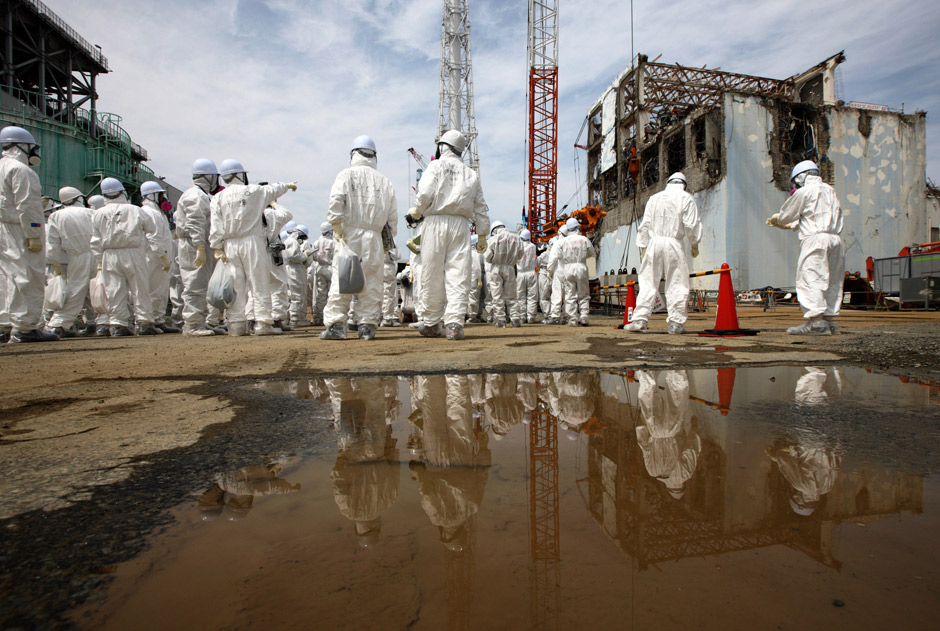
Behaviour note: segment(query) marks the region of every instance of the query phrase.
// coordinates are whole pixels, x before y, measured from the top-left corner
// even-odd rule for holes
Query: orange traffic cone
[[[621,329],[632,322],[632,317],[636,304],[635,282],[631,280],[628,284],[628,289],[624,312],[624,317],[622,325],[617,326],[616,328]]]
[[[730,406],[733,390],[736,373],[736,368],[719,368],[717,371],[717,382],[719,398],[719,410],[722,416],[727,416],[730,411]]]
[[[699,334],[700,336],[713,337],[719,336],[728,337],[734,337],[752,335],[756,335],[759,330],[741,329],[738,324],[734,292],[730,275],[730,268],[726,262],[721,267],[720,280],[716,313],[716,319],[715,328]]]

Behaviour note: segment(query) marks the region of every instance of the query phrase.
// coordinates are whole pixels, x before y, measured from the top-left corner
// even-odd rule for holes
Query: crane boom
[[[524,219],[535,241],[548,241],[543,230],[556,219],[557,175],[557,137],[558,55],[557,51],[558,31],[558,0],[529,0],[528,19],[528,51],[529,61],[528,110],[528,215]]]

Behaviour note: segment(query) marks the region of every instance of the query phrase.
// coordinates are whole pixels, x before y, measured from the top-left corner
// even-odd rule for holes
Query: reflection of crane
[[[558,464],[557,421],[547,410],[545,404],[540,401],[536,410],[532,411],[529,426],[529,495],[531,623],[534,629],[550,629],[559,627],[560,609],[560,568]]]
[[[558,65],[557,41],[558,35],[558,0],[529,0],[528,17],[528,54],[529,60],[528,111],[528,216],[524,218],[535,242],[548,241],[542,231],[556,219],[557,159],[557,87]]]

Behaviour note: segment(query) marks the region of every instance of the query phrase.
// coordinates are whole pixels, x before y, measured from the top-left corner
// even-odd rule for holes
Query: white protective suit
[[[565,303],[565,289],[563,276],[559,273],[560,269],[560,259],[561,247],[566,236],[560,233],[549,241],[547,254],[548,270],[551,280],[550,303],[550,310],[549,315],[553,320],[561,321]]]
[[[537,257],[535,244],[528,241],[522,241],[523,253],[516,265],[516,295],[515,310],[512,314],[513,318],[526,322],[534,323],[538,308],[538,285],[536,275],[536,267]]]
[[[475,249],[471,248],[470,259],[471,257],[469,287],[468,306],[467,315],[469,320],[479,319],[481,297],[483,290],[483,286],[482,282],[484,261],[483,260],[483,254],[478,253]]]
[[[210,206],[212,198],[198,184],[194,184],[181,195],[176,207],[176,227],[178,255],[180,274],[183,287],[183,319],[185,329],[192,330],[205,328],[208,324],[214,326],[221,322],[221,312],[208,304],[206,298],[209,281],[216,263],[208,243],[208,237],[210,226]],[[206,262],[201,268],[196,268],[195,261],[199,244],[206,248]]]
[[[164,264],[161,257],[166,256],[168,260],[172,253],[173,241],[166,216],[155,202],[148,199],[144,199],[140,208],[142,212],[148,214],[156,229],[156,238],[162,249],[158,253],[148,249],[147,256],[147,267],[149,272],[150,306],[152,316],[150,321],[156,323],[164,323],[166,310],[169,297],[170,271],[163,271]]]
[[[779,471],[791,486],[790,503],[794,511],[802,515],[812,514],[822,497],[831,491],[837,479],[842,458],[831,448],[816,445],[798,444],[776,449],[770,457],[778,464]]]
[[[468,303],[470,270],[470,222],[474,221],[479,235],[489,234],[488,211],[477,174],[463,163],[448,145],[441,145],[441,158],[431,162],[421,178],[416,196],[415,208],[425,216],[421,231],[421,249],[422,265],[427,272],[418,284],[423,322],[430,328],[442,323],[463,325]]]
[[[506,322],[507,309],[510,314],[516,312],[516,265],[523,256],[522,242],[518,234],[513,233],[506,229],[502,229],[490,236],[484,256],[485,262],[489,264],[487,279],[487,285],[492,297],[492,314],[496,322]]]
[[[798,230],[801,247],[798,261],[795,285],[800,306],[806,319],[822,316],[838,316],[840,312],[845,269],[844,248],[840,235],[843,227],[842,211],[834,189],[823,181],[819,176],[807,175],[803,187],[799,188],[783,205],[779,214],[779,223],[785,226],[792,225]]]
[[[270,263],[271,277],[270,283],[271,301],[271,316],[274,321],[281,324],[286,324],[289,318],[290,300],[288,267],[286,263],[279,265],[274,264],[273,257],[269,251],[268,255]],[[273,243],[283,228],[292,218],[292,213],[279,204],[276,208],[272,205],[264,209],[265,220],[263,224],[265,240]],[[254,302],[250,300],[246,307],[246,316],[249,321],[255,321]],[[281,251],[282,260],[286,262],[285,252]]]
[[[539,306],[544,316],[548,317],[551,312],[552,282],[552,277],[549,271],[548,263],[549,251],[547,248],[538,257],[538,294]]]
[[[318,325],[323,325],[323,313],[328,299],[332,276],[332,264],[335,247],[335,242],[331,236],[321,236],[313,245],[316,270],[314,280],[315,288],[313,306],[313,324]]]
[[[826,402],[829,398],[840,397],[842,392],[842,377],[840,369],[836,367],[816,367],[808,366],[803,369],[800,377],[797,382],[795,390],[795,399],[797,403],[805,405],[814,405]]]
[[[27,238],[44,239],[43,227],[45,222],[41,199],[41,185],[38,175],[28,164],[28,156],[21,148],[14,146],[2,151],[0,162],[0,331],[8,332],[12,328],[24,333],[39,328],[44,298],[46,257],[44,249],[34,253],[27,250]]]
[[[598,389],[596,373],[583,371],[579,372],[554,372],[552,381],[557,398],[555,402],[558,420],[573,428],[577,428],[585,424],[594,415]]]
[[[294,231],[287,238],[285,242],[284,259],[288,277],[290,300],[290,317],[291,323],[297,325],[306,321],[307,308],[311,303],[310,297],[307,293],[307,286],[308,268],[314,261],[314,246],[306,239],[300,239],[301,231]]]
[[[46,256],[49,263],[58,263],[64,267],[67,285],[67,298],[62,308],[54,312],[47,325],[50,330],[59,327],[69,330],[84,306],[90,281],[96,274],[96,266],[91,250],[90,242],[92,237],[92,211],[76,201],[75,205],[63,207],[51,215],[46,227]]]
[[[153,324],[152,300],[149,282],[150,275],[147,263],[147,251],[156,253],[158,257],[164,252],[164,245],[158,237],[157,228],[150,215],[137,206],[129,203],[124,193],[93,212],[92,217],[93,236],[90,243],[94,260],[101,265],[101,273],[107,296],[107,320],[111,326],[130,327],[128,298],[129,294],[133,302],[134,317],[138,327],[145,327]]]
[[[351,166],[338,173],[331,190],[327,221],[331,224],[341,223],[346,245],[360,257],[365,283],[362,291],[358,295],[357,313],[360,324],[378,326],[381,316],[383,289],[383,268],[384,254],[381,231],[388,222],[394,237],[397,233],[397,202],[391,181],[376,170],[376,157],[368,158],[354,151],[351,161]],[[345,323],[353,295],[339,293],[338,268],[339,257],[334,257],[333,274],[328,300],[324,312],[324,324],[329,327],[337,323]]]
[[[183,309],[184,305],[183,296],[183,285],[179,265],[179,258],[178,241],[175,235],[175,229],[170,229],[173,236],[169,290],[170,308],[169,318],[172,326],[180,329],[184,326],[183,319]]]
[[[225,189],[212,198],[210,206],[211,226],[209,236],[209,245],[212,250],[223,248],[235,280],[236,300],[227,310],[226,319],[229,324],[246,322],[249,295],[251,291],[252,310],[256,323],[273,325],[272,302],[272,277],[274,264],[268,251],[262,218],[269,205],[289,190],[287,183],[276,183],[265,185],[241,185],[235,178]],[[269,224],[268,230],[280,229]]]
[[[518,385],[518,375],[510,373],[506,374],[490,373],[485,376],[485,386],[484,411],[494,435],[498,440],[503,438],[512,428],[522,422],[525,410],[522,402],[517,395]]]
[[[654,377],[648,371],[636,371],[639,386],[638,397],[643,424],[636,427],[637,441],[644,458],[644,463],[649,474],[660,481],[674,498],[679,499],[684,492],[686,484],[695,473],[698,457],[701,451],[701,438],[691,430],[689,411],[689,383],[686,371],[663,371],[665,390],[660,390]]]
[[[397,312],[398,302],[397,279],[397,262],[400,258],[397,248],[394,248],[385,254],[383,273],[383,289],[382,318],[383,322],[389,323],[398,319]]]
[[[666,189],[652,196],[647,203],[638,231],[636,243],[639,248],[646,249],[638,274],[639,292],[632,320],[647,322],[655,305],[660,279],[665,278],[665,297],[668,311],[667,322],[682,325],[687,321],[687,303],[690,290],[688,266],[681,240],[687,236],[691,245],[699,244],[703,231],[698,209],[691,195],[686,192],[682,184],[666,184]]]
[[[586,322],[589,315],[590,292],[589,288],[587,259],[596,256],[595,248],[590,240],[578,233],[574,233],[567,236],[559,245],[557,255],[558,265],[555,273],[561,276],[564,284],[565,310],[568,318],[577,320],[580,316],[581,322]]]

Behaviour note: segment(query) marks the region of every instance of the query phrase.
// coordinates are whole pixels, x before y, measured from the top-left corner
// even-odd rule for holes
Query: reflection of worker
[[[300,490],[301,484],[292,484],[278,477],[282,470],[293,463],[295,459],[289,456],[284,456],[262,465],[255,465],[220,474],[216,478],[216,483],[200,496],[198,502],[204,520],[210,520],[224,514],[232,521],[244,518],[252,508],[254,496],[281,495],[292,493]]]
[[[839,368],[830,366],[831,367],[805,367],[796,385],[795,394],[795,399],[798,403],[806,405],[813,405],[822,403],[829,398],[841,396],[842,386],[842,376]]]
[[[484,406],[486,417],[490,424],[495,439],[500,440],[516,425],[521,423],[524,411],[523,406],[517,395],[518,385],[517,375],[509,373],[510,374],[487,374],[485,382],[485,401]]]
[[[577,372],[553,373],[553,379],[557,393],[557,416],[559,421],[574,429],[578,428],[589,420],[595,411],[595,398],[597,391],[597,373],[589,371],[581,371]]]
[[[688,405],[689,399],[689,381],[685,371],[663,371],[664,389],[660,389],[654,377],[648,371],[638,371],[636,375],[640,385],[638,396],[643,424],[636,428],[637,439],[644,458],[644,463],[649,474],[662,482],[672,498],[679,499],[684,495],[687,481],[694,475],[701,446],[701,439],[691,429]]]
[[[537,379],[536,373],[519,373],[517,377],[518,383],[517,395],[523,407],[523,411],[532,411],[537,407],[538,401],[536,385]]]
[[[838,474],[841,458],[832,448],[809,445],[799,443],[775,449],[770,454],[771,459],[776,462],[780,471],[791,487],[789,499],[792,510],[798,515],[809,516],[814,512],[822,496],[831,491]]]
[[[339,452],[331,476],[336,504],[343,515],[355,523],[355,530],[360,547],[366,548],[376,543],[381,529],[381,517],[397,499],[399,479],[397,450],[391,437],[391,426],[386,424],[386,380],[381,378],[336,378],[327,380],[338,437]]]
[[[415,381],[422,382],[416,392],[419,396],[417,407],[421,409],[423,421],[424,461],[414,467],[422,500],[422,506],[432,523],[439,528],[441,540],[449,550],[467,545],[467,521],[478,512],[482,500],[491,458],[485,434],[475,421],[471,404],[469,379],[464,375],[435,376],[418,376]]]

